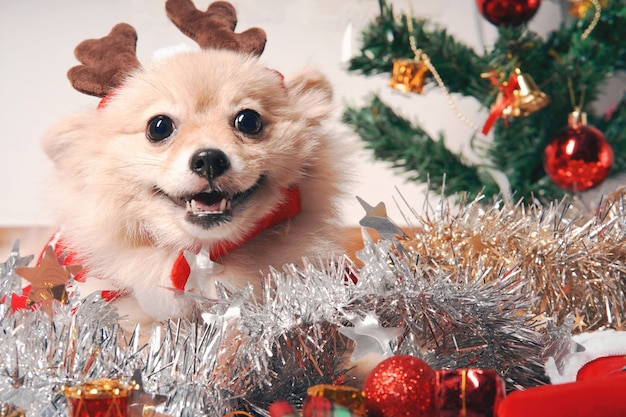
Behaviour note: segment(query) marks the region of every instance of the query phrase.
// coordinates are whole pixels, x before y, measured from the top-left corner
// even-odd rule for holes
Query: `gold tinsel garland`
[[[417,223],[412,226],[411,236],[405,236],[397,240],[418,268],[442,272],[459,281],[471,276],[473,271],[492,270],[492,274],[486,275],[486,282],[518,269],[524,282],[519,291],[529,292],[535,296],[532,313],[540,319],[554,319],[560,326],[569,315],[574,317],[574,333],[610,328],[626,331],[626,189],[620,189],[601,201],[593,213],[583,210],[570,200],[547,205],[534,202],[530,205],[520,202],[515,205],[500,203],[488,205],[482,203],[482,196],[470,202],[464,201],[454,208],[444,199],[437,209],[418,217]]]

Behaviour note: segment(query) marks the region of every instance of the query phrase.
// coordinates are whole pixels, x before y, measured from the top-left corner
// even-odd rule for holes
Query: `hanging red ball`
[[[518,25],[528,21],[535,15],[541,3],[541,0],[476,0],[479,12],[490,22],[495,25],[512,26]]]
[[[586,124],[586,115],[578,110],[570,115],[568,126],[560,130],[552,141],[544,150],[544,168],[547,174],[559,187],[572,192],[581,192],[594,187],[603,182],[610,172],[613,162],[613,151],[603,135],[597,128]]]
[[[434,400],[435,371],[423,360],[409,355],[396,355],[384,360],[373,369],[365,380],[364,387],[366,413],[368,417],[382,417],[386,416],[405,417],[434,417],[436,414]]]

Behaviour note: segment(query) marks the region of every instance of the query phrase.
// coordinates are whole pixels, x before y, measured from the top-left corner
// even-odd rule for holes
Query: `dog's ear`
[[[51,160],[57,165],[61,165],[71,159],[75,149],[74,144],[84,139],[84,131],[90,123],[90,119],[89,115],[76,115],[66,118],[53,126],[47,131],[42,140],[42,146],[44,151]]]
[[[312,119],[321,119],[327,117],[333,110],[333,90],[331,85],[327,78],[321,73],[315,70],[309,70],[298,74],[286,81],[286,86],[290,100],[294,108],[301,109],[304,117]]]

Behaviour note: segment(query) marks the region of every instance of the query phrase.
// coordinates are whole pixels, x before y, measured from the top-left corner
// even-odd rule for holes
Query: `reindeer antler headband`
[[[141,65],[136,56],[137,33],[133,27],[123,22],[114,27],[108,35],[99,39],[90,39],[82,42],[75,49],[75,56],[83,64],[69,69],[68,76],[73,87],[83,93],[100,97],[104,97],[119,86],[127,74]],[[166,11],[169,18],[184,34],[192,39],[203,49],[227,49],[260,56],[264,49],[266,41],[265,32],[259,28],[252,28],[240,33],[234,33],[237,21],[235,8],[229,2],[219,1],[210,4],[205,12],[198,10],[191,0],[166,0]]]

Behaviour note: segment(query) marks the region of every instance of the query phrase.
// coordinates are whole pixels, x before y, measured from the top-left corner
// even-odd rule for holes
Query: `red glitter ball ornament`
[[[567,127],[560,130],[552,141],[544,150],[544,168],[548,176],[560,187],[571,192],[581,192],[599,185],[609,175],[613,162],[613,151],[602,133],[594,127],[586,124],[586,116],[584,112],[576,110],[570,114]]]
[[[366,412],[368,417],[383,417],[387,416],[402,417],[432,417],[436,415],[434,399],[435,371],[421,359],[408,355],[396,355],[384,360],[375,367],[365,380],[364,387]]]
[[[535,14],[541,4],[541,0],[476,0],[477,5],[481,15],[494,25],[518,25],[531,19]]]

